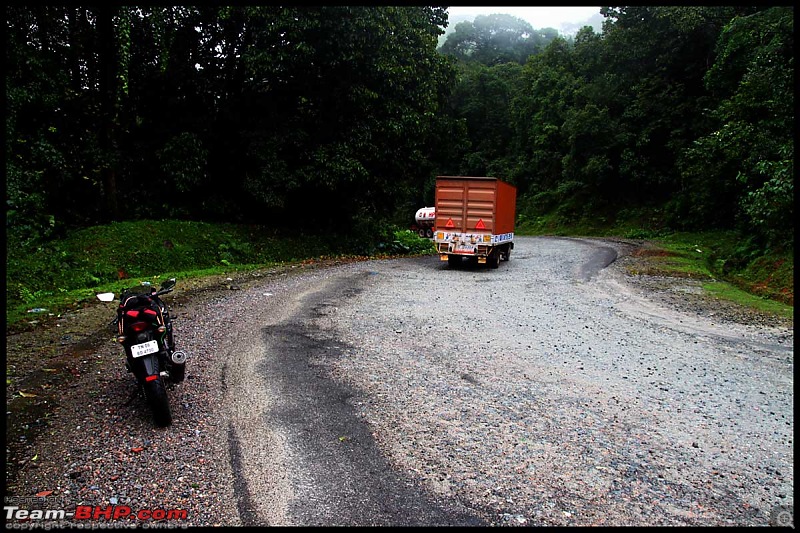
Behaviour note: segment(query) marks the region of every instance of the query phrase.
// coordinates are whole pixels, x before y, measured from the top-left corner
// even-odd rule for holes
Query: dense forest
[[[63,6],[6,6],[6,164],[8,244],[17,251],[75,229],[121,220],[166,219],[245,223],[276,227],[352,231],[382,221],[407,222],[417,208],[432,202],[433,178],[441,174],[497,176],[518,186],[521,216],[555,212],[565,218],[636,216],[641,210],[658,214],[657,225],[675,230],[719,228],[739,230],[745,240],[763,249],[793,247],[793,151],[794,119],[793,6],[738,6],[602,7],[605,22],[600,33],[587,26],[570,38],[502,14],[459,23],[439,48],[437,42],[448,23],[446,7],[392,6]]]

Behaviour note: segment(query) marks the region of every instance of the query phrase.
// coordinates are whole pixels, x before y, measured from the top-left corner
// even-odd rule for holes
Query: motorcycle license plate
[[[157,341],[153,340],[144,343],[131,346],[131,353],[133,358],[141,357],[149,354],[158,352],[158,345]]]

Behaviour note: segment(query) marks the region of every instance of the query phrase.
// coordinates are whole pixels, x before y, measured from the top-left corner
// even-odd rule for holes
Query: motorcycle
[[[116,325],[117,335],[116,339],[122,346],[126,355],[126,369],[135,375],[139,390],[143,391],[156,425],[163,427],[171,425],[172,416],[166,387],[182,382],[185,376],[186,353],[175,349],[172,320],[168,306],[161,300],[161,296],[173,292],[177,280],[170,278],[157,290],[146,282],[140,286],[124,290],[121,295],[117,309],[117,316],[110,325]],[[109,302],[115,299],[114,293],[97,294],[99,300]]]

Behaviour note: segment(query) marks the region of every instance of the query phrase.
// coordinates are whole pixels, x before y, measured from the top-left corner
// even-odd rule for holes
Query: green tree
[[[574,72],[572,53],[569,43],[563,38],[557,38],[539,55],[530,59],[523,69],[520,87],[513,100],[512,107],[512,123],[515,131],[513,147],[517,162],[516,181],[521,193],[529,192],[534,195],[555,189],[562,180],[563,172],[563,158],[569,148],[568,140],[562,128],[569,110],[574,104],[578,81]]]
[[[511,145],[514,133],[512,127],[511,112],[512,98],[518,91],[517,85],[521,78],[522,66],[512,62],[488,67],[480,63],[461,63],[460,70],[460,78],[451,98],[450,106],[455,119],[464,123],[469,133],[468,143],[462,151],[462,161],[458,172],[463,175],[485,175],[501,177],[513,182],[512,170],[514,166]]]
[[[312,217],[342,226],[375,213],[393,213],[397,203],[411,194],[429,177],[428,145],[438,119],[436,115],[452,80],[452,65],[435,51],[436,38],[443,30],[445,13],[442,8],[337,6],[313,8],[250,8],[252,42],[244,51],[243,59],[247,74],[244,94],[231,103],[240,131],[241,159],[247,166],[242,188],[273,217],[301,209]]]
[[[6,169],[7,221],[9,240],[15,242],[33,242],[52,235],[67,220],[90,220],[96,212],[101,190],[94,171],[100,166],[101,156],[97,134],[97,99],[85,98],[86,88],[97,88],[96,62],[82,63],[81,58],[93,41],[88,11],[80,8],[47,6],[7,6],[6,62]]]
[[[251,6],[7,7],[7,125],[8,224],[40,233],[63,221],[69,225],[91,224],[115,216],[130,218],[170,216],[258,222],[306,221],[311,225],[334,220],[340,228],[354,223],[362,213],[385,217],[428,181],[437,164],[440,134],[455,130],[440,111],[454,82],[453,62],[435,52],[436,39],[447,21],[444,7],[309,7]]]
[[[715,121],[715,128],[700,138],[687,150],[682,161],[683,178],[688,194],[699,200],[685,210],[694,220],[708,216],[708,210],[729,213],[729,217],[737,217],[742,229],[757,236],[762,245],[773,247],[793,247],[793,190],[794,88],[793,7],[774,7],[759,12],[733,18],[720,34],[717,45],[717,59],[705,75],[706,85],[720,102],[711,115]]]

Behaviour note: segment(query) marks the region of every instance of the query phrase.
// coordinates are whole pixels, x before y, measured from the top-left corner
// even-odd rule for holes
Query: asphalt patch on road
[[[336,313],[336,302],[357,295],[360,276],[353,276],[308,297],[299,311],[285,322],[264,328],[263,333],[267,356],[259,370],[277,393],[273,406],[263,414],[268,425],[287,435],[292,463],[290,470],[293,497],[288,512],[293,522],[304,526],[371,525],[414,526],[461,525],[476,526],[485,525],[479,513],[454,500],[437,497],[403,474],[395,471],[380,451],[367,425],[357,413],[357,392],[336,381],[329,371],[333,359],[343,357],[349,347],[332,337],[319,325]],[[244,512],[242,520],[256,526],[255,516]],[[250,507],[246,501],[239,509]]]
[[[586,261],[578,266],[576,274],[579,279],[583,281],[589,281],[598,275],[600,271],[612,264],[618,258],[618,253],[613,247],[601,245],[583,239],[563,238],[566,240],[578,241],[591,247],[591,254]]]

